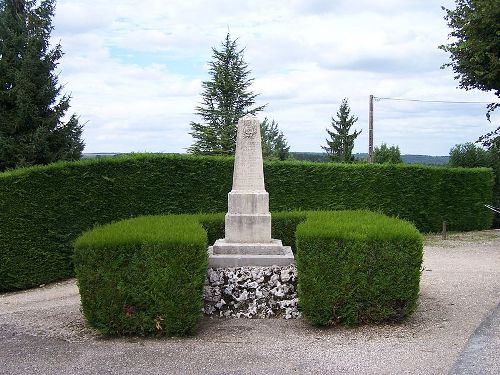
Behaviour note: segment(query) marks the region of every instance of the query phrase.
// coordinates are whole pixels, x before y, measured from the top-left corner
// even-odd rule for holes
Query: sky
[[[438,46],[447,42],[449,32],[441,7],[454,8],[453,0],[355,0],[239,0],[143,0],[58,0],[53,21],[52,43],[60,42],[65,54],[58,65],[59,81],[71,96],[71,109],[85,124],[83,135],[86,153],[117,152],[185,152],[192,143],[190,121],[201,121],[195,114],[195,107],[201,102],[202,82],[208,80],[208,62],[212,60],[212,47],[219,49],[228,31],[244,51],[244,59],[251,69],[252,91],[259,94],[255,105],[268,104],[258,119],[274,119],[287,138],[293,152],[319,152],[343,98],[347,98],[353,115],[359,117],[353,128],[363,131],[355,142],[354,152],[368,152],[368,97],[477,102],[495,101],[493,93],[459,89],[452,70],[439,68],[450,59]],[[494,114],[491,124],[485,117],[486,104],[454,104],[385,100],[374,101],[374,144],[398,145],[402,154],[448,155],[450,148],[457,144],[474,141],[481,135],[496,128],[500,115]]]

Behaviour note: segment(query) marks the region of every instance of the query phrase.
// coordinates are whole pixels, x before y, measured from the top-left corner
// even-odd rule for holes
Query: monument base
[[[294,264],[294,257],[290,246],[283,246],[280,240],[272,240],[268,243],[228,243],[223,239],[219,239],[214,244],[208,248],[209,263],[209,267],[214,268],[240,267],[247,266],[286,266]]]
[[[268,267],[208,268],[204,289],[204,314],[211,317],[232,318],[280,318],[291,319],[299,317],[297,289],[297,271],[295,265],[283,267],[274,266]]]

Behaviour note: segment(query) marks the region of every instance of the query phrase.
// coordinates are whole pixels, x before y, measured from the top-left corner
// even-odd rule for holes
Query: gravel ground
[[[446,241],[437,236],[428,237],[426,241],[420,305],[415,314],[403,324],[320,329],[311,326],[303,319],[292,320],[204,319],[197,337],[183,339],[105,338],[87,327],[79,310],[79,296],[74,279],[22,292],[0,295],[0,374],[267,374],[337,373],[346,374],[500,374],[500,230],[450,235]]]

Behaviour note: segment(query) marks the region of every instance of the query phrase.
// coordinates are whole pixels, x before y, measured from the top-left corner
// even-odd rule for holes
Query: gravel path
[[[193,338],[181,339],[105,338],[86,327],[79,309],[79,296],[74,279],[27,291],[0,295],[0,374],[202,374],[301,374],[305,373],[380,374],[500,374],[500,230],[453,235],[443,242],[438,236],[430,237],[426,241],[420,305],[415,314],[403,324],[393,325],[366,326],[350,329],[339,327],[324,329],[314,328],[302,319],[290,320],[204,319],[198,335]]]

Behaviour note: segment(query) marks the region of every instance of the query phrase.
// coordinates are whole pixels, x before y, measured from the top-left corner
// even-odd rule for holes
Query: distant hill
[[[440,156],[418,155],[409,155],[402,155],[403,162],[407,164],[416,164],[439,165],[448,165],[449,156]],[[294,159],[299,160],[318,162],[327,162],[326,154],[318,152],[290,152],[290,154]],[[110,157],[122,154],[120,153],[85,153],[82,155],[82,159],[95,158]],[[367,153],[358,153],[354,155],[357,159],[367,159]]]
[[[402,155],[403,162],[409,164],[416,164],[439,165],[448,165],[449,156],[441,156],[419,155],[409,155]],[[326,153],[314,152],[290,152],[291,156],[297,160],[304,160],[318,162],[326,162],[327,160]],[[357,159],[367,159],[367,153],[358,153],[354,155]]]
[[[448,165],[449,160],[449,156],[440,156],[418,155],[412,155],[408,154],[406,155],[402,155],[402,158],[404,163],[413,164],[418,163],[418,164],[441,165]]]
[[[110,157],[115,156],[120,154],[118,153],[83,153],[82,155],[82,159],[89,159],[106,157]]]

